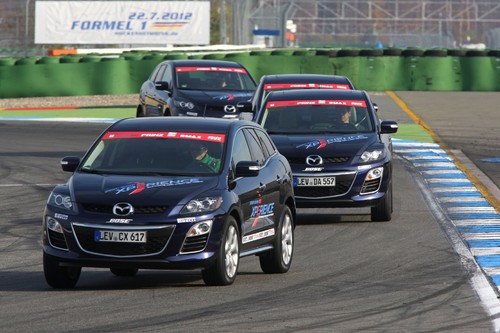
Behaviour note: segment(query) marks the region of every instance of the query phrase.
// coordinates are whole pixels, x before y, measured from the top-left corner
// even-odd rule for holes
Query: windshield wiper
[[[275,131],[268,131],[268,134],[273,135],[279,135],[302,134],[315,134],[318,132],[309,132],[301,131],[303,132],[295,131],[291,132]]]
[[[109,171],[105,171],[97,169],[89,169],[83,168],[79,171],[83,173],[96,174],[109,174]]]

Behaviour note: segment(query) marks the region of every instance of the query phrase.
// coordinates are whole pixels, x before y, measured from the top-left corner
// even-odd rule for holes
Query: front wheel
[[[202,271],[203,280],[208,285],[218,286],[229,285],[234,282],[239,264],[240,250],[240,243],[239,230],[236,221],[233,217],[229,217],[224,228],[221,245],[217,253],[217,257],[214,263],[210,266]]]
[[[54,258],[44,253],[43,254],[43,266],[45,278],[48,285],[54,288],[73,288],[77,283],[81,273],[81,267],[70,267],[60,266],[58,261]]]
[[[259,256],[260,266],[264,273],[284,273],[288,271],[291,265],[294,245],[294,237],[293,216],[288,206],[286,206],[278,226],[277,234],[275,238],[273,250],[270,251],[263,255]]]
[[[375,206],[371,208],[371,220],[375,222],[381,222],[390,221],[392,217],[393,208],[392,187],[392,183],[388,186],[388,190],[386,194],[380,202]]]

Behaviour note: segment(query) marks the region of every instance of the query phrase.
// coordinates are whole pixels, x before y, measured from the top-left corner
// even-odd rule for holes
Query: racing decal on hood
[[[121,186],[106,190],[105,193],[109,193],[112,192],[116,195],[124,193],[129,193],[129,195],[133,195],[141,192],[146,189],[152,189],[156,188],[183,185],[202,183],[203,181],[197,178],[190,178],[186,179],[176,179],[160,181],[146,183],[144,182],[137,182]]]
[[[236,98],[242,98],[251,97],[252,94],[244,93],[224,93],[226,94],[215,96],[213,98],[214,100],[218,100],[223,101],[227,100],[228,101],[233,100]]]
[[[224,94],[226,95],[216,96],[213,98],[216,100],[225,100],[230,101],[235,99],[235,96],[232,94]]]
[[[337,143],[347,142],[368,139],[368,137],[364,135],[345,135],[347,136],[342,136],[334,137],[326,139],[318,139],[297,145],[295,148],[303,148],[308,149],[312,148],[321,149],[325,147],[330,144]]]

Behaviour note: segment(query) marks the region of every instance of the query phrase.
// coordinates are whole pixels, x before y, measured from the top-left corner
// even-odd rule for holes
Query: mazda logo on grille
[[[313,166],[321,165],[323,164],[323,160],[321,156],[317,155],[310,155],[306,157],[306,164]]]
[[[113,214],[119,216],[128,216],[133,214],[134,213],[134,209],[132,205],[128,203],[122,202],[120,203],[118,203],[113,206]]]
[[[236,111],[236,106],[234,105],[225,105],[224,107],[224,111],[228,113],[235,113]]]

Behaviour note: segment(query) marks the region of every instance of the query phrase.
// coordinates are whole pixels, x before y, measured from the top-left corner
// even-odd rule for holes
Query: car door
[[[167,84],[170,88],[172,86],[171,79],[172,75],[171,74],[170,66],[167,64],[161,64],[155,74],[151,78],[151,84],[147,90],[146,107],[146,111],[148,115],[158,115],[160,116],[164,114],[165,106],[167,103],[168,97]]]
[[[233,186],[232,191],[239,197],[242,211],[243,219],[241,227],[242,242],[241,251],[257,247],[261,243],[265,233],[257,234],[259,226],[255,223],[255,217],[251,217],[256,215],[259,205],[262,205],[262,193],[260,187],[260,175],[256,177],[241,177],[233,180]],[[245,161],[251,161],[254,159],[246,136],[241,128],[235,135],[231,157],[231,167],[234,171],[238,162]]]
[[[249,216],[245,218],[244,227],[244,236],[243,240],[248,240],[248,243],[253,243],[249,246],[256,246],[261,245],[269,241],[275,230],[276,211],[279,205],[279,186],[277,186],[276,171],[275,167],[269,157],[270,156],[261,143],[255,130],[250,128],[243,129],[251,154],[252,161],[257,162],[261,168],[258,177],[253,179],[254,184],[257,188],[257,197],[249,202]]]
[[[155,83],[156,79],[163,70],[166,67],[162,65],[158,65],[151,74],[149,78],[144,83],[141,87],[140,93],[144,106],[145,115],[147,116],[151,115],[152,109],[154,107],[157,105],[156,97],[157,93]]]

